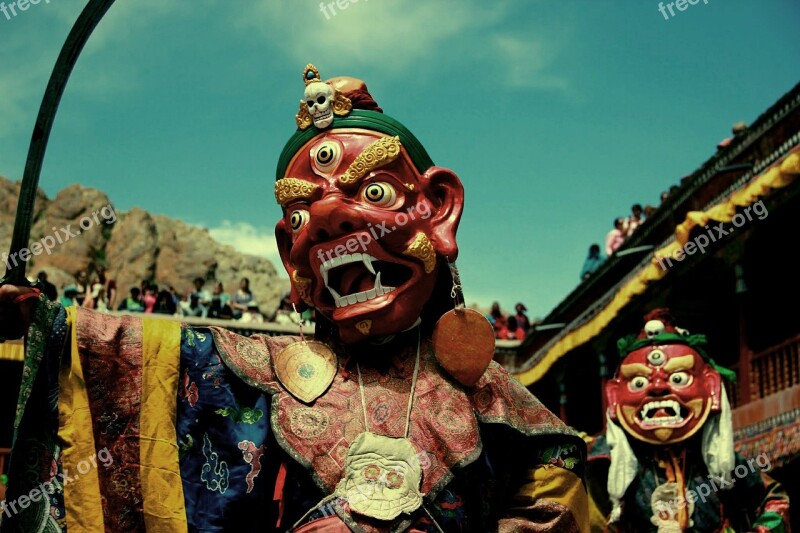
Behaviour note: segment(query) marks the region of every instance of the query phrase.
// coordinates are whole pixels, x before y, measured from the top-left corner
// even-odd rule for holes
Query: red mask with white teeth
[[[346,343],[397,333],[414,326],[434,293],[441,257],[455,262],[458,251],[455,235],[463,206],[463,188],[457,176],[447,169],[432,167],[420,174],[404,146],[394,158],[377,165],[367,165],[369,172],[359,175],[359,162],[374,160],[376,142],[390,144],[394,138],[371,130],[348,128],[321,132],[299,149],[289,163],[284,176],[294,181],[277,192],[285,215],[276,225],[276,234],[283,263],[292,280],[293,298],[296,302],[305,301],[338,327],[340,339]]]
[[[606,384],[606,394],[611,418],[620,424],[627,433],[637,439],[652,444],[664,445],[681,442],[696,434],[706,421],[710,413],[720,411],[721,375],[703,360],[700,354],[690,347],[682,344],[647,346],[633,351],[623,359],[616,377]]]

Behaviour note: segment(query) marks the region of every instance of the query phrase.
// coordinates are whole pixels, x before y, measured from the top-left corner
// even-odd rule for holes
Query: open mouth
[[[411,279],[412,273],[410,268],[399,264],[378,259],[366,253],[342,254],[326,261],[319,266],[320,276],[327,289],[327,293],[323,292],[323,298],[330,304],[338,308],[342,308],[373,300],[390,293]]]
[[[641,427],[645,428],[662,427],[679,427],[686,423],[690,417],[690,412],[688,408],[683,406],[676,400],[658,400],[645,403],[638,414],[637,421]]]

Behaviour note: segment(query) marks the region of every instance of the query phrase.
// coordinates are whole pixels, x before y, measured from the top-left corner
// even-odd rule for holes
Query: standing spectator
[[[47,272],[41,270],[38,274],[37,278],[42,287],[42,291],[45,295],[50,301],[56,301],[58,298],[58,293],[57,289],[54,284],[50,283],[48,280]]]
[[[211,302],[207,316],[212,318],[227,319],[231,319],[233,315],[232,309],[229,304],[230,300],[230,295],[224,291],[223,283],[217,281],[214,285],[211,297]]]
[[[600,246],[595,243],[590,246],[588,254],[580,274],[582,280],[589,278],[594,271],[596,271],[605,259],[601,253]]]
[[[180,296],[179,296],[177,291],[173,285],[169,285],[168,287],[168,291],[170,294],[173,300],[173,302],[176,308],[176,311],[181,310],[182,312],[181,305],[181,301]]]
[[[504,340],[523,340],[525,337],[525,332],[519,325],[515,316],[512,315],[507,318],[505,325],[497,334],[497,338]]]
[[[500,306],[498,302],[493,302],[490,313],[486,317],[492,325],[495,331],[495,335],[498,336],[499,332],[505,327],[506,323],[506,319],[502,313]]]
[[[211,302],[211,296],[204,288],[205,281],[202,277],[198,277],[193,280],[194,286],[194,291],[191,292],[189,296],[189,309],[191,316],[200,317],[206,317],[208,314],[208,308]]]
[[[527,308],[523,303],[520,302],[515,305],[516,314],[515,316],[518,327],[526,334],[530,326],[530,322],[526,314]]]
[[[91,308],[101,312],[105,312],[109,309],[105,293],[105,286],[100,283],[96,283],[92,285],[91,302]]]
[[[157,299],[158,286],[154,284],[148,284],[143,298],[144,310],[145,313],[153,313]]]
[[[79,290],[77,286],[73,284],[65,286],[63,296],[59,299],[62,306],[66,308],[74,306],[79,306],[78,300]]]
[[[101,265],[95,266],[96,279],[104,286],[105,299],[109,310],[110,309],[115,309],[116,307],[118,297],[116,283],[114,280],[108,278],[106,268]]]
[[[86,297],[82,303],[82,307],[100,310],[100,304],[107,310],[107,303],[105,299],[105,286],[101,278],[96,277],[91,284]],[[98,302],[98,299],[102,293],[103,302]]]
[[[141,291],[139,287],[133,286],[130,290],[130,296],[122,301],[118,309],[120,311],[126,311],[139,313],[144,312],[144,306],[141,300]]]
[[[632,206],[631,209],[632,215],[626,219],[625,218],[624,228],[623,230],[626,238],[631,236],[636,229],[642,224],[644,220],[643,213],[643,209],[641,205],[637,203]]]
[[[621,246],[625,239],[625,236],[623,230],[624,222],[624,218],[616,218],[614,221],[614,228],[607,234],[606,241],[606,255],[609,257],[615,253],[617,249]]]
[[[249,286],[249,278],[243,278],[240,282],[240,287],[234,295],[231,305],[234,319],[242,318],[243,313],[248,310],[250,302],[253,302],[253,296]]]
[[[79,271],[75,278],[76,280],[75,286],[77,290],[76,302],[79,306],[84,304],[83,303],[87,297],[90,289],[89,285],[88,274],[84,271]]]
[[[112,279],[107,281],[106,290],[106,294],[108,309],[115,309],[117,301],[118,293],[117,288],[116,281]]]
[[[153,312],[157,314],[174,315],[177,313],[177,306],[172,294],[167,290],[163,290],[158,292],[153,310]]]

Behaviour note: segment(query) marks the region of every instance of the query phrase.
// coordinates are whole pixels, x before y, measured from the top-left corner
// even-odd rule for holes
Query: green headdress
[[[691,334],[687,331],[673,325],[673,319],[668,309],[657,309],[645,315],[645,325],[641,333],[637,336],[632,334],[618,340],[617,346],[621,360],[632,352],[647,346],[654,346],[676,344],[680,344],[688,346],[695,350],[706,362],[724,378],[734,383],[737,378],[736,373],[732,370],[717,364],[708,354],[706,350],[707,344],[707,336],[700,334]]]

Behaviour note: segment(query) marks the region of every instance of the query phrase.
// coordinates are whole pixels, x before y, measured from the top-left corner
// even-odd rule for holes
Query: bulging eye
[[[643,376],[636,376],[629,382],[629,387],[631,391],[641,391],[649,385],[649,379]]]
[[[324,175],[332,173],[336,168],[341,160],[342,156],[342,150],[341,145],[337,142],[329,140],[324,142],[312,149],[311,156],[315,171]]]
[[[391,206],[396,202],[397,194],[394,188],[386,182],[376,182],[368,185],[363,191],[363,195],[364,199],[371,203],[380,207],[387,207]]]
[[[684,372],[677,372],[670,375],[669,380],[670,384],[677,387],[683,387],[689,385],[691,381],[691,377],[688,373]]]
[[[658,349],[654,349],[648,354],[647,358],[650,363],[655,366],[659,366],[665,363],[666,357],[663,351]]]
[[[297,232],[303,228],[307,223],[310,217],[308,210],[294,210],[290,216],[290,224],[294,232]]]

